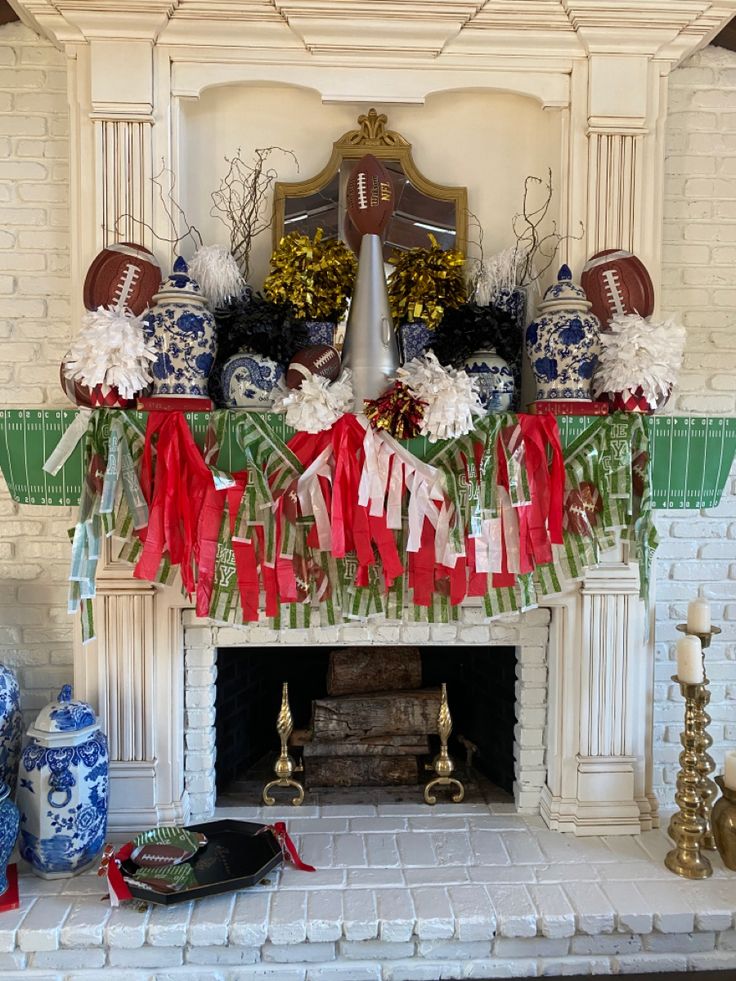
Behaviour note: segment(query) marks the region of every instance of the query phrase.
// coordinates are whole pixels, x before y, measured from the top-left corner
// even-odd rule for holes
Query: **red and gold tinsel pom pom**
[[[397,439],[408,439],[417,436],[427,403],[413,395],[410,389],[401,382],[397,382],[384,394],[373,400],[365,400],[364,412],[374,429],[384,429]]]

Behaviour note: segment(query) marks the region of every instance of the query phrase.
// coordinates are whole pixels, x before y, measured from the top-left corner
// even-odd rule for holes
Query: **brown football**
[[[568,490],[565,498],[563,524],[566,529],[576,534],[591,537],[593,528],[598,524],[598,516],[603,510],[603,502],[596,486],[589,482],[582,482],[579,487]]]
[[[318,603],[329,599],[331,593],[329,579],[320,565],[313,560],[297,554],[292,558],[296,583],[297,602],[302,603],[308,602],[310,598],[313,584],[314,590],[314,598]]]
[[[161,282],[161,270],[153,254],[143,246],[131,243],[115,243],[106,247],[95,257],[88,270],[83,289],[83,299],[87,309],[94,310],[100,307],[118,306],[136,315],[140,315],[150,306],[153,296],[159,289]]]
[[[60,366],[60,379],[61,387],[67,397],[73,403],[78,406],[90,407],[93,403],[93,395],[91,389],[80,382],[79,380],[68,378],[65,372],[66,359]]]
[[[369,153],[358,160],[351,170],[346,187],[347,213],[359,234],[381,234],[390,220],[394,206],[393,186],[388,172],[381,162]]]
[[[282,512],[284,519],[295,525],[299,515],[299,501],[297,493],[297,488],[298,478],[294,478],[287,486],[284,491],[282,497]]]
[[[592,306],[592,311],[600,320],[602,329],[606,330],[612,318],[617,314],[629,314],[636,313],[643,317],[650,316],[654,308],[654,288],[647,270],[639,258],[627,251],[609,249],[598,253],[590,258],[584,267],[581,278],[581,284]]]
[[[341,359],[336,349],[330,345],[322,344],[317,344],[304,348],[296,353],[289,365],[286,376],[286,384],[289,389],[296,389],[300,388],[304,379],[310,375],[318,375],[326,378],[330,381],[334,381],[340,373]]]
[[[173,843],[150,842],[144,844],[133,850],[130,858],[139,866],[147,868],[155,868],[179,864],[196,855],[196,849],[192,850]]]

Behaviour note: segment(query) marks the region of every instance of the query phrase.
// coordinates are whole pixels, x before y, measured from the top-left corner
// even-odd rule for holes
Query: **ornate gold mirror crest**
[[[393,250],[428,245],[427,233],[432,233],[441,246],[458,248],[465,252],[467,237],[467,188],[440,185],[424,177],[413,161],[411,144],[397,132],[387,128],[387,116],[372,109],[358,117],[358,128],[347,132],[334,143],[329,161],[319,173],[307,180],[293,183],[279,182],[275,183],[273,235],[275,247],[285,233],[295,231],[312,235],[321,226],[327,235],[345,239],[346,205],[345,188],[353,162],[369,152],[380,159],[390,173],[394,187],[395,210],[386,234],[384,253],[387,258]]]

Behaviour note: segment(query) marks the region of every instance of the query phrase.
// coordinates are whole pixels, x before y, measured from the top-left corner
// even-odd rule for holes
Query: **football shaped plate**
[[[95,310],[101,307],[117,306],[135,315],[140,315],[150,306],[152,298],[161,285],[161,271],[154,255],[145,247],[131,243],[115,243],[106,247],[95,257],[88,270],[83,289],[83,300],[87,310]]]
[[[618,314],[638,314],[643,317],[651,316],[654,308],[654,288],[647,269],[638,257],[630,252],[622,250],[605,250],[591,257],[584,267],[581,278],[581,284],[592,307],[592,312],[599,318],[603,330],[607,329],[613,317]]]

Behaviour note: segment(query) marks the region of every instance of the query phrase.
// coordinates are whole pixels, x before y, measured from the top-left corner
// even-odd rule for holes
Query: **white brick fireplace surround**
[[[58,403],[55,377],[69,338],[61,324],[80,320],[83,273],[109,234],[110,217],[125,212],[168,232],[149,179],[163,161],[177,173],[188,216],[216,241],[207,209],[224,151],[273,143],[295,148],[305,175],[322,167],[331,142],[373,103],[411,140],[419,167],[440,181],[468,185],[470,205],[483,222],[488,253],[506,247],[523,175],[554,169],[554,214],[561,232],[585,230],[561,255],[578,271],[589,254],[607,247],[631,248],[651,269],[663,313],[674,306],[683,313],[691,338],[677,411],[733,412],[736,405],[726,363],[733,365],[733,170],[713,155],[733,156],[733,70],[717,59],[678,69],[736,10],[736,0],[532,0],[411,0],[383,4],[377,19],[357,0],[336,0],[340,19],[311,0],[118,0],[115,4],[57,0],[12,0],[42,44],[16,27],[2,58],[0,164],[3,231],[0,247],[13,262],[2,269],[11,338],[5,345],[15,404]],[[97,644],[73,652],[75,692],[97,705],[113,749],[111,827],[120,838],[141,827],[213,814],[213,689],[218,645],[451,643],[481,645],[514,644],[519,654],[516,806],[376,806],[228,811],[249,820],[284,818],[318,871],[312,878],[286,868],[266,886],[172,910],[108,910],[94,875],[51,884],[24,876],[22,910],[0,916],[0,969],[5,977],[126,979],[175,977],[369,981],[736,968],[736,888],[720,864],[706,884],[684,883],[664,871],[653,788],[670,800],[681,706],[668,683],[674,628],[694,577],[725,619],[734,615],[727,548],[733,496],[706,523],[705,544],[684,534],[690,514],[674,515],[662,561],[656,675],[652,647],[645,645],[636,571],[617,555],[580,585],[537,611],[487,624],[469,607],[457,628],[352,624],[305,635],[276,634],[261,626],[237,629],[194,621],[177,593],[133,581],[126,569],[109,562],[101,574]],[[63,520],[58,513],[22,512],[2,499],[1,599],[8,612],[0,636],[10,663],[21,666],[26,710],[32,715],[72,673],[64,598]],[[717,660],[717,743],[733,739],[733,637],[727,623]],[[71,229],[65,228],[64,75],[68,81]],[[130,219],[123,232],[169,257]],[[254,267],[260,282],[269,246],[267,234],[256,248]],[[66,308],[67,249],[71,273],[71,309]],[[668,89],[672,100],[666,188]]]

